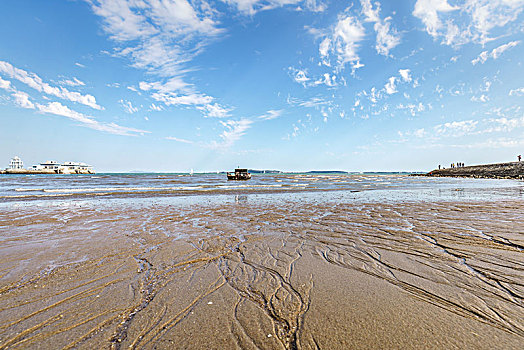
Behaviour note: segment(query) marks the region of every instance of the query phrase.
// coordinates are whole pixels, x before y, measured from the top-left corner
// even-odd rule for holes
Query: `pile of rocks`
[[[462,177],[485,178],[520,179],[524,179],[524,162],[512,162],[510,163],[504,163],[470,166],[455,168],[437,169],[423,175],[427,176],[446,177]]]

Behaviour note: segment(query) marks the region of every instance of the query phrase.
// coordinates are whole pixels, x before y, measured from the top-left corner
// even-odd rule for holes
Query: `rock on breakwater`
[[[518,179],[524,179],[524,162],[511,162],[509,163],[502,163],[482,165],[469,166],[457,168],[435,169],[421,176],[451,177],[462,177],[485,178],[495,178]]]

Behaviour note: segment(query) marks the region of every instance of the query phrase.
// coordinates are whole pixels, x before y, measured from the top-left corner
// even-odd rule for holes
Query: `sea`
[[[201,200],[246,199],[262,199],[288,197],[345,200],[466,200],[484,200],[515,199],[524,197],[524,181],[497,179],[441,178],[414,176],[404,173],[344,173],[317,172],[313,173],[288,173],[254,174],[250,181],[228,181],[225,173],[184,174],[180,173],[104,173],[89,175],[0,175],[0,203],[33,203],[37,201],[54,200],[99,201],[103,199],[155,198],[182,201],[190,198],[192,202]]]

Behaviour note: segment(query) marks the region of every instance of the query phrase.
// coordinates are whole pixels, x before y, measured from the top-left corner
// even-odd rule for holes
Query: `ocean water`
[[[192,200],[208,199],[211,197],[246,198],[256,195],[260,198],[275,197],[274,195],[295,196],[315,198],[325,197],[342,200],[348,199],[383,200],[437,200],[515,199],[524,197],[524,182],[515,180],[416,177],[403,174],[356,174],[322,173],[254,174],[250,181],[228,181],[225,174],[165,174],[151,173],[145,174],[113,173],[90,175],[0,175],[0,203],[21,202],[33,202],[37,200],[59,200],[78,199],[87,200],[139,198],[182,198],[193,197]]]

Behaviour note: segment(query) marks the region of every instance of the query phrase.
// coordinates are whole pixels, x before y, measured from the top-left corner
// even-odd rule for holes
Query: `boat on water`
[[[233,172],[227,172],[227,179],[230,180],[247,180],[251,179],[251,175],[248,171],[247,169],[242,169],[238,168]]]

